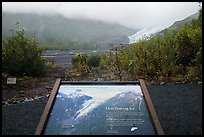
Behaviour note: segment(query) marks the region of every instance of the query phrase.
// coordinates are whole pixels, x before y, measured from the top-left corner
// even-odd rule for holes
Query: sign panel
[[[11,77],[7,78],[7,84],[16,84],[16,78],[12,78]]]
[[[89,84],[60,84],[56,93],[54,101],[52,103],[52,109],[50,109],[46,122],[43,127],[41,134],[48,135],[153,135],[157,134],[156,130],[151,117],[140,85],[136,84],[116,84],[112,83],[107,85]]]

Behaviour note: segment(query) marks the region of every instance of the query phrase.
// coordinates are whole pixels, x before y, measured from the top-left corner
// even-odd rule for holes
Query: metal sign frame
[[[156,134],[159,135],[164,135],[164,132],[162,128],[159,120],[154,107],[147,89],[145,83],[143,79],[139,79],[139,81],[118,82],[106,81],[85,81],[61,81],[61,79],[57,79],[55,83],[49,98],[42,115],[38,124],[37,128],[35,132],[35,135],[42,135],[43,133],[43,131],[49,118],[49,114],[52,108],[54,103],[53,103],[56,97],[58,91],[61,84],[78,85],[114,85],[126,85],[135,84],[140,85],[142,92],[143,93],[145,102],[147,106],[147,110],[148,110],[151,121]]]

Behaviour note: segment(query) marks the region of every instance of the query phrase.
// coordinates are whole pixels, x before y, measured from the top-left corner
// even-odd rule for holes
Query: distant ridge
[[[197,19],[199,15],[199,12],[195,12],[197,13],[193,14],[186,18],[182,20],[174,22],[170,27],[167,28],[170,29],[175,29],[184,25],[184,22],[187,22],[189,25],[193,19]]]
[[[10,29],[15,30],[15,25],[18,20],[21,26],[25,30],[27,35],[32,37],[35,35],[36,37],[42,45],[53,45],[62,46],[73,48],[96,48],[103,49],[109,48],[113,45],[118,44],[128,44],[129,42],[128,36],[134,34],[139,30],[130,28],[117,24],[112,23],[108,23],[100,21],[84,19],[74,19],[66,18],[61,15],[48,15],[28,14],[24,14],[20,13],[16,14],[7,13],[3,12],[2,15],[2,38],[7,37],[11,35]]]

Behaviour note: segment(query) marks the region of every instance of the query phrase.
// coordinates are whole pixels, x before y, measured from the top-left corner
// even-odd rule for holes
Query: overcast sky
[[[100,20],[114,23],[118,23],[125,26],[132,28],[145,28],[154,26],[158,26],[167,27],[171,25],[176,21],[181,20],[195,13],[199,10],[199,2],[2,2],[2,11],[8,12],[19,13],[31,13],[46,14],[50,14],[59,13],[67,17],[72,18],[87,18]]]

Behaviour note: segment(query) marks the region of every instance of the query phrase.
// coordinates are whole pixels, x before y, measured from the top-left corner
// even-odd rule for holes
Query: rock
[[[46,86],[44,87],[47,89],[52,89],[52,87]]]
[[[175,84],[181,84],[183,82],[175,82]]]
[[[25,98],[24,102],[33,101],[35,99],[29,98],[31,99]]]
[[[164,85],[165,82],[161,82],[160,85]]]
[[[49,97],[51,95],[47,94],[46,97]]]
[[[22,99],[18,101],[20,102],[20,103],[24,101],[24,99]]]
[[[45,97],[43,96],[37,96],[33,99],[35,100]]]
[[[13,101],[12,104],[17,104],[19,102],[17,101]]]
[[[157,83],[155,81],[151,81],[151,84],[154,85]]]

